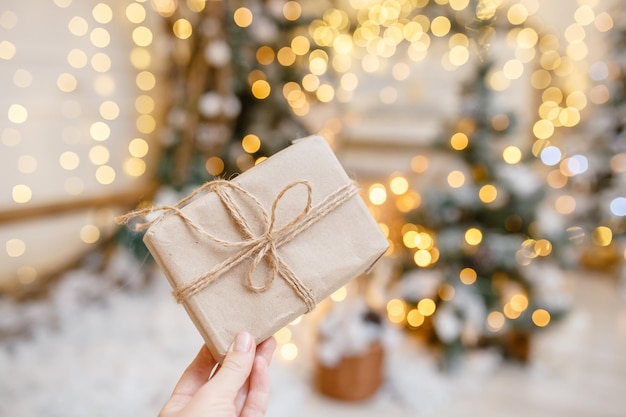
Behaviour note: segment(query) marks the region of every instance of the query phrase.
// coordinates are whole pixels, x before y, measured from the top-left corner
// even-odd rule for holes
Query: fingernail
[[[248,352],[252,346],[253,338],[249,333],[245,332],[241,332],[235,337],[234,347],[234,351],[241,352]]]

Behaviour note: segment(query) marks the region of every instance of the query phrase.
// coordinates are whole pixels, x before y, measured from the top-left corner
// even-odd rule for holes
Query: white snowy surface
[[[156,275],[147,285],[140,282],[136,265],[119,253],[116,261],[105,273],[91,273],[84,269],[71,272],[62,277],[47,299],[26,304],[17,304],[0,298],[0,416],[41,417],[156,416],[183,370],[195,355],[202,341],[183,309],[173,301],[165,278]],[[268,417],[307,416],[484,416],[623,416],[626,408],[626,310],[624,293],[619,291],[617,280],[601,276],[580,274],[570,279],[575,298],[573,310],[565,320],[536,335],[531,365],[504,364],[497,355],[487,352],[469,354],[458,372],[446,375],[440,371],[431,355],[400,332],[396,332],[387,350],[386,379],[382,388],[374,397],[362,403],[350,404],[321,397],[312,389],[311,331],[306,320],[292,330],[301,354],[289,363],[276,354],[271,367],[272,393]]]

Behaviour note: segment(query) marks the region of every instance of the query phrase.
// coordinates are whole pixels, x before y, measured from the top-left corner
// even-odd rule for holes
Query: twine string
[[[125,224],[133,218],[160,211],[179,216],[187,226],[197,233],[220,246],[239,248],[237,252],[222,261],[205,273],[191,281],[174,289],[173,295],[180,304],[204,289],[226,272],[234,268],[244,261],[253,257],[246,275],[245,284],[252,292],[260,293],[268,290],[277,277],[282,278],[306,304],[307,311],[311,311],[316,305],[312,290],[304,284],[278,254],[278,248],[290,241],[358,193],[358,189],[355,183],[351,181],[330,194],[316,206],[312,207],[312,188],[308,181],[295,181],[284,187],[274,200],[269,214],[255,196],[237,184],[222,179],[204,184],[191,194],[172,206],[167,205],[135,210],[115,219],[120,224]],[[218,237],[206,231],[184,213],[180,208],[204,191],[215,192],[243,237],[242,241],[229,241]],[[292,188],[303,185],[306,189],[306,198],[304,207],[289,221],[278,228],[276,222],[279,203]],[[261,215],[260,219],[263,232],[256,237],[232,195],[231,190],[252,202]],[[253,278],[255,270],[264,259],[272,273],[259,285],[255,284]],[[161,218],[136,225],[136,230],[145,230]]]

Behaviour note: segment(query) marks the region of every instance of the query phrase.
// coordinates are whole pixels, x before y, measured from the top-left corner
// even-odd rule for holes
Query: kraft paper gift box
[[[311,136],[300,140],[230,181],[216,181],[206,184],[198,191],[175,207],[167,207],[159,218],[152,222],[144,236],[144,241],[173,287],[175,297],[185,308],[204,339],[213,356],[221,361],[237,333],[244,330],[250,332],[258,344],[304,313],[352,279],[369,270],[387,249],[388,243],[359,194],[356,186],[343,169],[325,140],[319,136]]]

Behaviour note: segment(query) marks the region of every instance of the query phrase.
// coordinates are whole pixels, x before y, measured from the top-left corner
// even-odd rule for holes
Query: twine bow
[[[291,240],[358,193],[358,188],[352,180],[329,195],[315,207],[311,207],[312,188],[308,181],[303,180],[293,182],[284,187],[276,197],[268,214],[263,205],[254,195],[233,182],[222,180],[217,180],[204,184],[188,196],[172,206],[160,206],[136,210],[115,219],[120,224],[126,224],[130,219],[157,211],[169,212],[178,216],[198,234],[221,246],[240,248],[237,252],[224,260],[205,273],[188,283],[174,289],[173,294],[177,301],[181,303],[201,291],[225,273],[250,257],[254,256],[247,273],[245,283],[248,288],[257,293],[265,292],[270,287],[277,276],[281,277],[305,303],[309,312],[316,306],[312,291],[301,281],[279,255],[277,249]],[[204,191],[212,191],[216,193],[244,238],[240,241],[229,241],[219,238],[203,229],[182,211],[181,207]],[[278,204],[288,191],[298,186],[305,186],[307,192],[306,203],[302,210],[283,226],[276,227],[276,219]],[[250,200],[261,214],[263,232],[258,235],[254,234],[239,207],[228,190],[231,190]],[[254,271],[262,260],[266,262],[272,272],[262,285],[255,285],[253,281]],[[136,230],[143,231],[159,219],[136,225]]]

